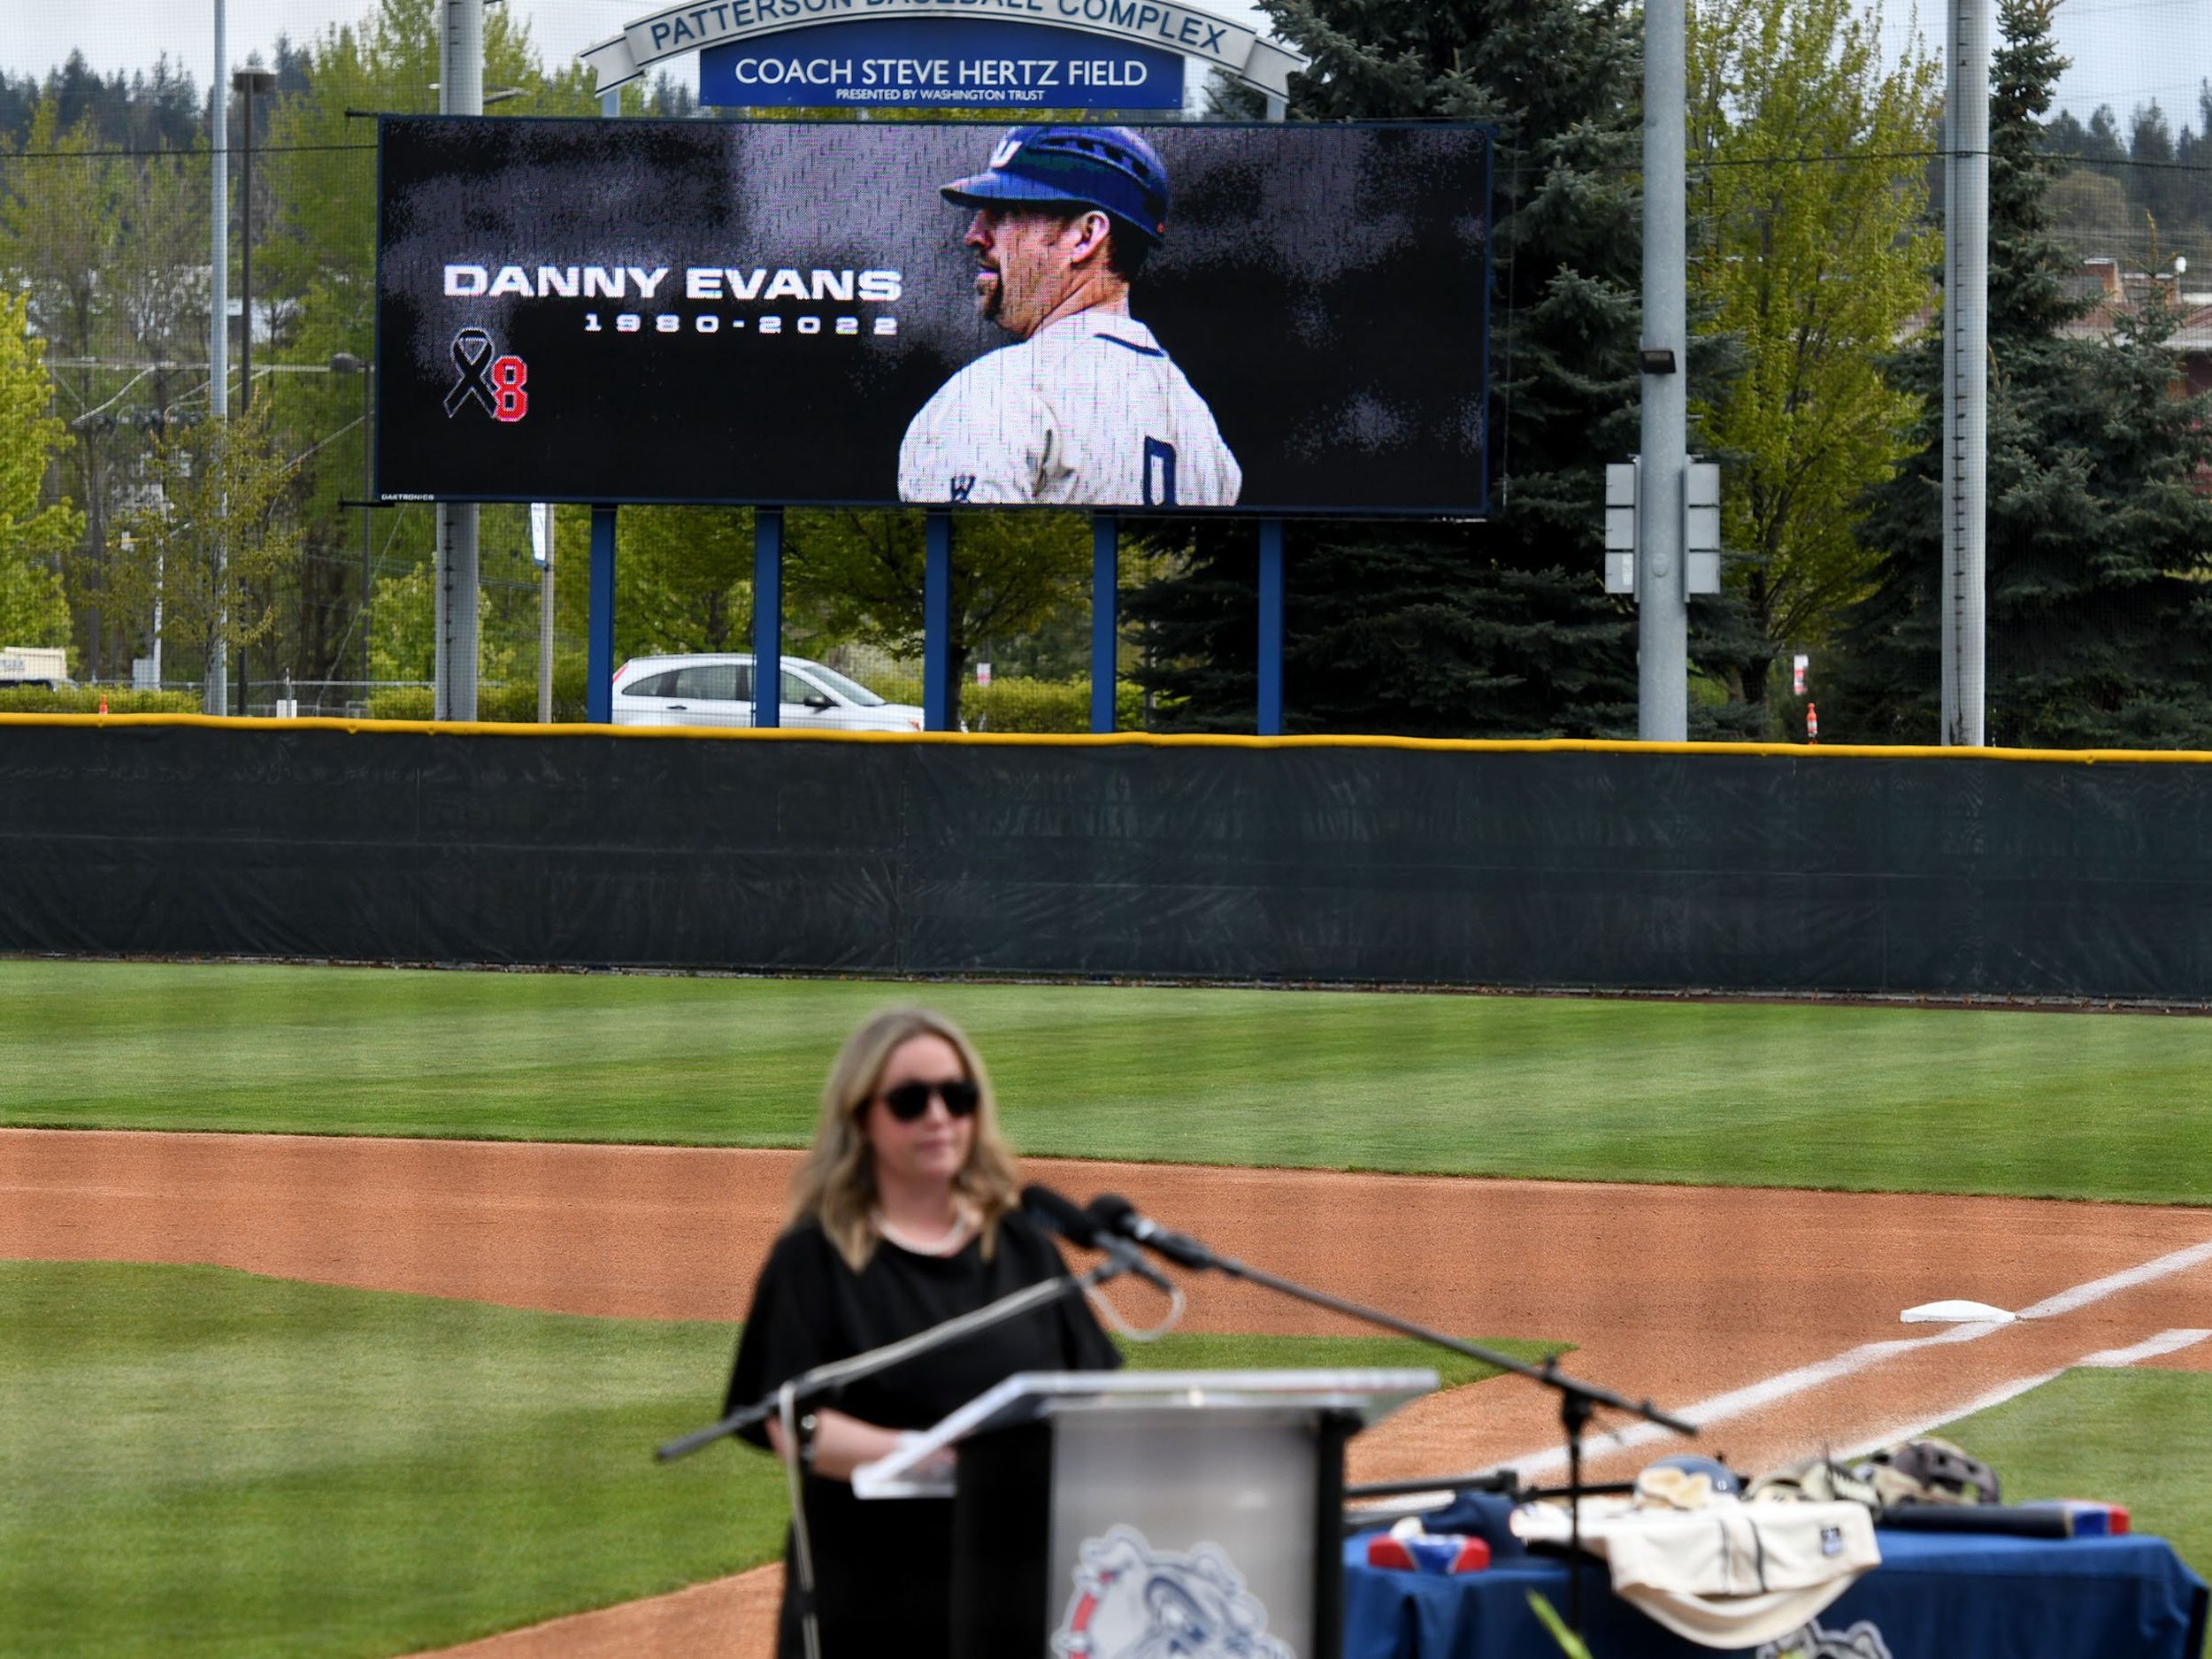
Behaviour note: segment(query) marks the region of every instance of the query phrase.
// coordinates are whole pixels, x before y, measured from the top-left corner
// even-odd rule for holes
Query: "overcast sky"
[[[2062,84],[2062,102],[2085,118],[2099,104],[2111,104],[2124,119],[2136,104],[2157,98],[2176,127],[2200,126],[2197,89],[2212,73],[2212,0],[2062,0],[2057,28],[2060,44],[2076,62]],[[214,0],[0,0],[8,19],[0,35],[0,68],[42,76],[77,49],[102,73],[147,67],[163,52],[187,66],[202,87],[211,79]],[[303,42],[332,24],[366,15],[372,0],[227,0],[227,35],[234,65],[257,49],[266,58],[280,31]],[[533,37],[548,60],[565,58],[657,8],[655,0],[505,0],[512,15],[528,21]],[[1884,8],[1888,33],[1901,36],[1914,9],[1908,0],[1864,0]],[[1924,27],[1937,35],[1947,0],[1921,0]],[[1255,10],[1241,0],[1219,0],[1210,8],[1227,16],[1251,17]]]

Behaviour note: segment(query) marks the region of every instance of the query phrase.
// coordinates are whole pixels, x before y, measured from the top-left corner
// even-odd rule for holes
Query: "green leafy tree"
[[[1704,389],[1697,416],[1724,466],[1724,544],[1737,556],[1730,575],[1762,648],[1744,654],[1738,692],[1750,704],[1764,701],[1769,664],[1786,649],[1824,644],[1835,616],[1866,593],[1874,558],[1855,536],[1866,491],[1889,478],[1905,452],[1914,400],[1886,381],[1881,370],[1898,334],[1932,299],[1940,241],[1923,219],[1927,193],[1916,157],[1934,142],[1938,66],[1916,43],[1886,62],[1876,21],[1846,0],[1710,0],[1694,12],[1691,35],[1692,166],[1707,240],[1691,279],[1716,327],[1738,343],[1742,373]]]
[[[266,170],[278,212],[257,265],[257,282],[302,304],[303,342],[329,352],[346,349],[366,359],[372,342],[375,227],[374,127],[348,112],[435,113],[440,68],[439,0],[377,0],[358,26],[332,26],[304,50],[314,67],[306,94],[280,100],[270,120]],[[549,76],[524,20],[510,19],[504,7],[485,11],[483,85],[520,94],[494,104],[492,115],[576,115],[596,113],[585,66],[574,63]]]
[[[54,373],[59,402],[75,436],[63,465],[70,494],[81,506],[79,541],[62,554],[59,570],[73,605],[82,671],[96,677],[119,674],[134,632],[134,619],[115,613],[99,589],[99,572],[116,511],[139,483],[149,430],[157,429],[198,396],[205,376],[179,365],[204,356],[207,297],[204,146],[172,119],[188,88],[158,66],[152,81],[88,82],[100,95],[71,101],[66,86],[52,88],[35,106],[19,154],[0,153],[0,266],[28,298],[31,324],[65,365]],[[142,154],[116,155],[120,145],[139,147]]]
[[[919,656],[924,639],[925,516],[919,511],[866,512],[841,510],[793,513],[789,521],[787,585],[794,614],[811,617],[825,638],[856,640],[905,656]],[[949,649],[955,717],[960,687],[979,641],[1026,633],[1082,604],[1092,557],[1087,520],[1079,513],[1021,511],[962,514],[955,541]]]
[[[308,365],[328,363],[342,353],[365,364],[373,355],[375,221],[374,126],[347,112],[431,113],[437,110],[440,52],[438,0],[373,0],[358,24],[328,27],[296,56],[312,68],[301,92],[279,96],[270,117],[265,168],[273,209],[256,252],[256,286],[280,306],[285,356]],[[277,428],[307,460],[296,479],[303,556],[291,575],[284,630],[292,655],[314,676],[345,677],[358,662],[359,528],[339,504],[365,492],[367,384],[357,374],[295,374],[271,388]],[[500,7],[485,11],[483,86],[520,94],[493,104],[493,116],[595,113],[588,70],[572,63],[549,73],[524,22]],[[497,679],[503,661],[535,657],[535,606],[503,604],[493,589],[483,610],[483,682]],[[387,541],[410,565],[426,556],[432,541],[426,512],[379,515],[406,522],[404,534],[379,534],[373,580],[404,575],[380,549]],[[486,573],[516,565],[522,549],[519,523],[486,514],[483,549]]]
[[[109,274],[117,262],[121,237],[119,168],[104,151],[90,115],[65,122],[60,98],[49,95],[35,108],[22,157],[7,166],[10,188],[0,191],[0,265],[27,301],[29,323],[66,366],[57,372],[56,386],[65,418],[83,422],[63,460],[70,494],[83,505],[77,543],[61,551],[58,572],[66,590],[92,599],[85,610],[86,635],[78,641],[85,672],[98,676],[106,658],[97,594],[90,593],[88,561],[96,557],[119,470],[113,424],[100,424],[110,379],[91,365],[112,345],[116,296]]]
[[[2055,0],[2001,0],[1992,85],[1986,731],[1993,744],[2050,746],[2212,747],[2212,505],[2198,487],[2212,465],[2212,405],[2176,393],[2179,364],[2168,343],[2179,319],[2160,293],[2120,317],[2109,339],[2082,326],[2088,306],[2070,293],[2072,262],[2055,235],[2048,186],[2059,162],[2043,147],[2041,125],[2063,63],[2049,36]],[[1925,399],[1911,457],[1897,477],[1877,491],[1862,534],[1881,557],[1877,591],[1852,613],[1827,726],[1830,733],[1859,741],[1933,742],[1939,735],[1941,332],[1932,327],[1899,365],[1899,383]]]
[[[436,645],[436,572],[431,565],[421,564],[377,580],[370,615],[370,672],[373,680],[428,682],[434,678]],[[520,655],[512,638],[484,638],[480,649],[480,687],[488,687],[517,681]]]
[[[376,681],[430,681],[434,674],[435,648],[436,571],[427,564],[376,580],[370,615],[370,675]]]
[[[147,489],[138,503],[121,515],[102,572],[102,586],[119,615],[137,618],[142,637],[157,599],[163,607],[165,641],[204,665],[219,642],[234,652],[270,641],[279,622],[273,596],[298,557],[301,535],[292,510],[292,467],[273,442],[265,405],[225,420],[197,423],[157,438],[152,448]]]
[[[1417,118],[1494,121],[1499,129],[1493,207],[1492,514],[1479,524],[1294,525],[1286,542],[1286,710],[1292,729],[1463,735],[1586,734],[1633,730],[1634,618],[1601,588],[1601,464],[1636,447],[1640,56],[1634,14],[1619,0],[1277,0],[1266,6],[1279,33],[1312,58],[1290,87],[1293,116],[1322,119]],[[1132,594],[1126,605],[1148,657],[1138,675],[1176,725],[1212,729],[1251,728],[1256,656],[1256,559],[1249,526],[1208,524],[1160,539],[1175,555],[1176,573]]]
[[[615,611],[618,655],[749,649],[752,613],[753,516],[749,510],[720,508],[634,507],[623,510],[618,523]]]
[[[0,645],[60,646],[68,643],[70,618],[58,568],[60,557],[82,534],[82,516],[65,498],[44,501],[44,482],[52,465],[71,443],[64,421],[50,414],[53,388],[44,364],[45,342],[30,333],[28,295],[0,296]]]

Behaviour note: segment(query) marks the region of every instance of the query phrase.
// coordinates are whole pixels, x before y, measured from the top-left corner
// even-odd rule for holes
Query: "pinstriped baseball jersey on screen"
[[[926,403],[903,436],[899,460],[899,495],[905,501],[1144,507],[1233,505],[1241,486],[1240,467],[1223,442],[1210,411],[1144,325],[1122,313],[1093,310],[1055,321],[1024,342],[990,352],[957,373]]]

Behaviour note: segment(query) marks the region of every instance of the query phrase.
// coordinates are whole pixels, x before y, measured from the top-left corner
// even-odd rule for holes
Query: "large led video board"
[[[1490,137],[1482,127],[1233,124],[1014,127],[969,123],[757,123],[388,118],[380,124],[376,483],[382,497],[632,503],[1041,504],[1167,511],[1463,515],[1485,509]]]

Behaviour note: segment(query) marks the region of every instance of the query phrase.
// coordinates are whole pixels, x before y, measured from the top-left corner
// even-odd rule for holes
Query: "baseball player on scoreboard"
[[[908,502],[1157,507],[1234,505],[1242,478],[1210,410],[1145,325],[1129,315],[1130,284],[1165,234],[1169,197],[1166,170],[1147,140],[1125,127],[1031,127],[1013,129],[997,144],[986,171],[941,187],[946,199],[973,212],[964,240],[976,253],[975,301],[979,314],[1017,338],[958,371],[926,403],[907,429],[899,456],[899,495]]]

